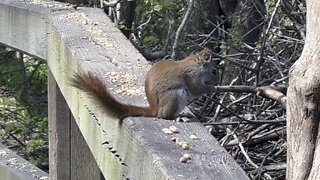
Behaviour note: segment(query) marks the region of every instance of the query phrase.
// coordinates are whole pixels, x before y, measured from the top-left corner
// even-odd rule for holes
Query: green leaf
[[[6,110],[6,98],[3,96],[1,99],[1,103],[0,101],[1,107],[1,112],[4,114]]]
[[[152,36],[146,36],[143,40],[144,43],[150,43],[148,44],[153,43],[154,43],[158,41],[158,39],[156,37]]]
[[[157,12],[159,12],[163,9],[163,5],[157,4],[159,5],[154,6],[154,10]]]

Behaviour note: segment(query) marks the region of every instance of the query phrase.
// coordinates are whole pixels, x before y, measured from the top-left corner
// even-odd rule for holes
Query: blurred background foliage
[[[2,47],[0,50],[0,105],[1,111],[0,115],[1,121],[0,120],[1,133],[0,133],[2,142],[8,145],[12,149],[16,150],[18,154],[29,160],[36,165],[46,170],[48,167],[48,139],[47,135],[48,131],[47,110],[47,65],[44,63],[33,58],[28,57],[9,48]]]

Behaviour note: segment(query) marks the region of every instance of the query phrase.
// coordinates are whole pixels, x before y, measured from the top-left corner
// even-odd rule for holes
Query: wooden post
[[[49,138],[49,157],[50,161],[49,168],[50,179],[57,180],[67,180],[71,179],[78,180],[84,179],[85,180],[95,180],[104,179],[101,175],[100,171],[80,131],[58,86],[50,70],[48,72],[48,102]]]
[[[48,70],[48,113],[49,135],[49,169],[50,179],[59,180],[66,180],[71,179],[70,174],[70,164],[71,160],[69,155],[70,153],[70,119],[71,113],[65,100],[50,70]]]

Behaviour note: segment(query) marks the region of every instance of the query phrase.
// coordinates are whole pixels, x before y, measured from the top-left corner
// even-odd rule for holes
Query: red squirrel
[[[77,74],[71,79],[72,85],[86,92],[96,100],[100,102],[108,114],[116,118],[122,119],[129,116],[138,116],[153,117],[167,119],[173,119],[177,118],[179,114],[185,107],[189,101],[203,94],[204,93],[214,89],[214,87],[218,82],[218,63],[212,59],[212,53],[208,48],[191,55],[180,61],[173,61],[165,60],[155,63],[147,73],[145,80],[145,92],[150,107],[142,107],[121,103],[115,99],[104,85],[102,80],[90,73],[85,73]]]

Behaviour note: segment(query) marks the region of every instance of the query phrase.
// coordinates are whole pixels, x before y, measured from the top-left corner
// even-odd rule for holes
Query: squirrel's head
[[[195,96],[201,95],[201,94],[210,90],[211,88],[219,83],[219,79],[218,62],[219,61],[215,60],[214,55],[209,49],[206,48],[201,51],[196,53],[192,56],[189,57],[192,62],[188,68],[186,75],[187,77],[187,82],[188,86],[191,91],[191,93]]]
[[[199,75],[198,73],[199,79],[203,85],[214,85],[218,84],[219,78],[218,66],[219,62],[214,56],[213,52],[207,48],[204,48],[203,50],[195,54],[196,56],[196,60],[199,66]]]

